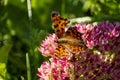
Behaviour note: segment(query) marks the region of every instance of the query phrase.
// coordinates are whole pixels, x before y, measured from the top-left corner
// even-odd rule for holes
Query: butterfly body
[[[57,42],[58,44],[55,50],[55,55],[58,57],[60,57],[68,55],[71,53],[75,53],[74,54],[82,52],[84,49],[84,44],[82,38],[81,39],[82,34],[78,32],[76,27],[69,27],[66,31],[65,28],[67,28],[67,24],[71,21],[67,20],[69,19],[63,18],[58,14],[60,13],[54,12],[52,14],[52,20],[55,32],[55,33],[58,37],[59,38]]]

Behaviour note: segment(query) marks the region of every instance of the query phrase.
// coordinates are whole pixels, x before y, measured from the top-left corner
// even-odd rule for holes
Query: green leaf
[[[4,63],[0,63],[0,80],[4,80],[6,72],[6,64]]]
[[[13,45],[5,45],[1,48],[0,49],[0,80],[4,80],[6,76],[6,70],[7,72],[6,66],[8,58],[8,55],[10,50],[12,46]]]

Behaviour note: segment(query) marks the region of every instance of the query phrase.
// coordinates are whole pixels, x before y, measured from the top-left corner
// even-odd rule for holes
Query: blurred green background
[[[37,69],[41,64],[44,60],[47,60],[47,58],[43,57],[38,50],[39,45],[40,47],[40,42],[50,33],[54,32],[53,28],[52,27],[51,16],[51,12],[53,11],[57,11],[64,17],[68,18],[72,21],[74,22],[76,20],[79,22],[77,23],[81,22],[81,17],[83,21],[85,19],[85,22],[89,23],[90,22],[98,22],[103,20],[116,21],[120,21],[120,0],[31,0],[31,10],[29,10],[28,11],[28,7],[27,0],[0,0],[0,80],[36,80],[38,79],[37,74]],[[32,15],[31,18],[28,14],[29,11],[31,11]],[[28,54],[29,59],[25,57],[27,52]],[[85,18],[87,17],[87,21]],[[28,60],[30,61],[25,61]]]

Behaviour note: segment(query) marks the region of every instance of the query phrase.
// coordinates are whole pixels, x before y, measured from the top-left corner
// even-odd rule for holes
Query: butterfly
[[[71,53],[75,54],[78,53],[82,52],[84,49],[84,43],[81,37],[83,35],[79,32],[78,32],[76,27],[69,27],[66,31],[67,25],[70,21],[66,18],[62,18],[58,12],[52,12],[51,17],[52,15],[52,23],[54,27],[55,33],[58,37],[59,38],[57,42],[58,44],[55,50],[55,52],[54,52],[57,57],[60,57],[69,55]]]

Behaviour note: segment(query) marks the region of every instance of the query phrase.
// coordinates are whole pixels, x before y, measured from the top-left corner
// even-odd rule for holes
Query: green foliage
[[[89,16],[91,18],[89,22],[97,22],[102,20],[119,21],[120,19],[120,10],[119,12],[120,6],[120,1],[118,0],[31,0],[32,14],[32,20],[29,20],[28,13],[27,4],[27,0],[1,0],[0,3],[0,54],[0,76],[2,76],[8,80],[18,80],[22,77],[23,77],[27,80],[26,55],[26,53],[29,53],[30,64],[31,70],[31,80],[37,80],[37,69],[44,60],[48,60],[42,56],[38,50],[38,48],[40,45],[40,43],[48,34],[53,32],[51,18],[51,13],[52,11],[56,11],[60,12],[62,16],[72,19],[75,18],[75,19],[81,17]],[[5,48],[4,48],[6,45],[11,45]],[[4,61],[4,63],[1,62],[2,61]],[[4,75],[6,74],[7,76]]]
[[[117,20],[116,21],[120,20],[119,17],[120,19],[119,13],[120,15],[120,10],[119,12],[120,6],[120,1],[118,0],[89,0],[85,1],[85,2],[83,6],[83,10],[86,11],[90,11],[90,12],[93,17],[94,19],[95,17],[94,21],[99,20],[99,21],[104,20],[108,20],[113,21]]]

